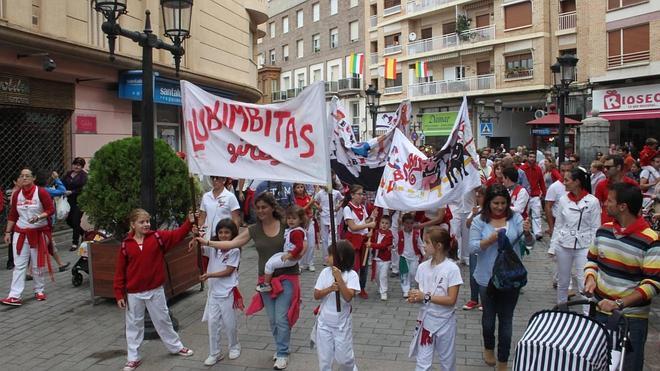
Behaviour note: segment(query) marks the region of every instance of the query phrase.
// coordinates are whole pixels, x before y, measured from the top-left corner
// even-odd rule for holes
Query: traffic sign
[[[482,136],[493,136],[493,123],[491,122],[480,122],[479,130],[479,134]]]

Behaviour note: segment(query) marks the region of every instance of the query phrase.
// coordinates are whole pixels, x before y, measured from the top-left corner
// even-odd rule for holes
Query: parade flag
[[[467,108],[467,102],[465,97],[448,140],[440,151],[430,158],[417,149],[404,134],[396,129],[390,148],[382,178],[379,184],[375,201],[376,206],[389,209],[415,211],[436,209],[453,202],[461,200],[464,194],[481,185],[480,179],[478,159]]]
[[[292,181],[313,184],[330,184],[328,142],[329,136],[326,113],[324,82],[317,82],[304,89],[296,98],[280,104],[259,105],[235,101],[216,96],[187,81],[181,80],[181,89],[188,164],[191,173],[222,176],[238,179],[262,179],[274,181]]]
[[[415,69],[417,78],[425,78],[429,77],[428,64],[428,62],[421,61],[417,61],[416,64]]]
[[[363,73],[364,59],[364,54],[362,53],[352,53],[349,58],[350,74],[357,74],[362,75]]]
[[[392,121],[392,126],[397,128],[408,138],[410,138],[412,133],[412,106],[410,100],[405,100],[400,103],[398,108]]]
[[[384,78],[387,79],[394,80],[396,79],[397,71],[396,72],[397,66],[397,60],[393,58],[385,58],[385,71]]]

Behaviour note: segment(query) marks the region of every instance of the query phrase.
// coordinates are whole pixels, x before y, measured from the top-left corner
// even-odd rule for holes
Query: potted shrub
[[[471,33],[465,32],[470,30],[471,20],[468,16],[464,15],[458,15],[456,21],[456,32],[459,38],[464,41],[469,41],[471,37]]]

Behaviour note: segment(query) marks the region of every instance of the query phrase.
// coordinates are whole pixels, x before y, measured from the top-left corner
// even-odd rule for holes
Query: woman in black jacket
[[[87,181],[87,174],[83,169],[86,163],[84,159],[80,157],[76,157],[72,163],[72,169],[66,173],[62,180],[67,190],[66,193],[68,202],[70,205],[70,211],[66,220],[67,225],[72,228],[73,232],[72,237],[72,246],[70,251],[75,251],[78,247],[80,237],[84,232],[80,226],[82,213],[77,203],[77,199]]]

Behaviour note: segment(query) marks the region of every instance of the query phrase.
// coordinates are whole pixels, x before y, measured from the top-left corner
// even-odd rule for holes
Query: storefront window
[[[172,105],[156,104],[155,107],[156,124],[154,129],[156,138],[162,139],[170,145],[174,151],[181,151],[181,128],[180,124],[181,120],[180,107]],[[141,101],[133,101],[132,108],[132,115],[133,119],[132,132],[133,136],[140,136],[142,124]]]

